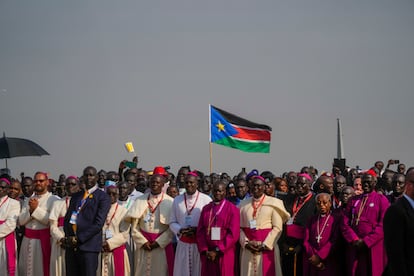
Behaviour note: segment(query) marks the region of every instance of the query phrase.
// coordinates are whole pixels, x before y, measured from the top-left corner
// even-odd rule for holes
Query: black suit
[[[414,275],[414,210],[406,198],[402,197],[389,207],[385,214],[383,223],[384,235],[384,240],[388,261],[386,268],[383,275],[388,275],[409,276]]]
[[[78,210],[84,195],[83,191],[77,193],[72,196],[69,207],[64,220],[64,226],[65,236],[76,236],[78,240],[78,246],[74,249],[67,249],[65,258],[66,262],[66,274],[69,276],[77,276],[96,275],[98,263],[98,256],[102,249],[102,229],[108,214],[111,204],[109,196],[104,192],[98,189],[97,189],[88,196],[77,216],[76,223],[76,234],[73,230],[73,226],[70,222],[70,219],[73,212]]]

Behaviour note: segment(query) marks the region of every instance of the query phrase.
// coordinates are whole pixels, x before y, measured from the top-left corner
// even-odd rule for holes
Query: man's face
[[[349,200],[354,194],[353,189],[349,187],[345,187],[341,192],[340,197],[341,202],[345,205],[347,204]]]
[[[236,194],[238,198],[243,199],[246,195],[248,191],[248,189],[246,181],[242,180],[238,181],[235,187],[236,189]]]
[[[198,186],[198,182],[197,177],[191,175],[187,175],[185,179],[184,185],[184,189],[185,187],[187,193],[190,195],[194,194],[197,190]]]
[[[118,188],[114,186],[111,186],[106,189],[106,193],[109,195],[111,202],[111,204],[113,204],[117,202],[119,197],[119,195]]]
[[[382,178],[383,183],[385,186],[387,190],[391,190],[392,188],[392,183],[393,173],[387,171],[383,173]]]
[[[260,179],[255,178],[255,179],[252,180],[252,186],[251,184],[252,190],[252,194],[255,199],[259,198],[264,194],[265,190],[265,182],[264,182]]]
[[[401,174],[399,174],[394,177],[392,182],[393,194],[395,194],[397,196],[401,195],[404,191],[405,185],[405,176]]]
[[[355,178],[354,181],[353,187],[356,195],[359,195],[363,193],[362,184],[362,180],[359,176],[359,178]]]
[[[224,184],[219,184],[221,185],[214,184],[212,191],[213,196],[213,200],[216,202],[218,202],[224,199],[226,194],[226,189]]]
[[[329,196],[323,195],[319,195],[317,199],[316,206],[320,214],[326,214],[330,211],[331,205],[331,201]]]
[[[119,198],[119,199],[124,201],[127,200],[128,196],[130,192],[130,187],[128,183],[126,182],[122,182],[118,184]]]
[[[296,191],[297,195],[302,196],[304,196],[308,194],[310,190],[310,184],[308,180],[305,177],[301,176],[297,179],[296,183],[295,188],[296,186]]]
[[[38,194],[42,194],[46,192],[47,192],[47,190],[49,182],[45,175],[43,174],[36,174],[33,181],[34,183],[34,191]]]
[[[180,184],[185,182],[185,178],[189,171],[188,168],[180,168],[177,174],[177,183]]]
[[[92,168],[86,168],[83,173],[83,178],[85,185],[86,189],[90,189],[96,185],[98,178],[96,170],[95,170]]]
[[[270,196],[274,196],[275,194],[275,184],[272,182],[268,182],[267,184],[266,182],[266,186],[265,184],[266,188],[265,191],[266,195]]]
[[[72,195],[80,190],[79,184],[77,180],[73,178],[68,178],[70,179],[66,179],[65,184],[65,186],[66,192],[68,196],[72,196]]]
[[[136,176],[132,174],[128,174],[125,180],[128,184],[129,185],[130,193],[134,190],[137,185],[137,178]]]
[[[104,171],[100,171],[98,174],[98,182],[97,180],[98,185],[100,188],[104,188],[105,184],[106,176],[106,172]]]
[[[170,197],[175,198],[177,195],[178,197],[179,192],[176,186],[169,186],[167,190],[167,193]]]
[[[406,169],[404,164],[399,164],[397,168],[397,172],[400,174],[404,174],[405,173],[405,169]]]
[[[163,187],[165,182],[165,178],[159,175],[154,175],[156,176],[152,176],[150,180],[150,185],[151,193],[155,195],[161,193]]]
[[[327,193],[332,195],[333,193],[333,179],[330,177],[322,177],[320,181],[321,181],[321,185],[323,186],[323,191]]]
[[[338,196],[346,185],[346,181],[345,177],[341,176],[337,176],[334,181],[334,193]]]
[[[364,193],[369,193],[373,191],[376,183],[376,180],[372,175],[366,174],[362,176],[362,189]]]
[[[57,195],[61,198],[63,198],[66,194],[65,186],[65,182],[61,182],[61,181],[56,184],[56,195]]]
[[[12,182],[9,188],[9,191],[8,196],[13,199],[17,199],[19,196],[21,192],[21,186],[19,182],[13,181],[15,182]]]
[[[9,191],[9,185],[8,183],[4,181],[0,181],[0,198],[8,195]]]
[[[33,194],[34,190],[34,185],[33,181],[29,178],[25,178],[23,181],[22,186],[22,191],[25,197],[29,197]]]
[[[384,163],[381,161],[377,161],[379,162],[376,162],[374,166],[380,171],[378,172],[381,172],[384,166]]]

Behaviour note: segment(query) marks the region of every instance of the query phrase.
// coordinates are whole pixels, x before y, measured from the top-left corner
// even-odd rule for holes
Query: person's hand
[[[361,239],[357,240],[352,242],[352,246],[356,248],[358,250],[362,250],[367,248],[367,246],[363,240]]]
[[[30,198],[29,201],[29,211],[31,215],[37,207],[38,207],[39,203],[38,199],[36,198]]]
[[[217,256],[217,252],[215,251],[207,251],[206,253],[207,259],[213,262],[215,261]]]
[[[151,245],[151,244],[149,241],[145,243],[142,247],[145,251],[151,251],[152,250]]]
[[[136,163],[137,165],[138,163],[138,156],[134,156],[132,160],[132,162]]]
[[[261,250],[261,244],[260,244],[256,241],[250,241],[246,244],[245,248],[252,252],[254,254],[260,254]]]
[[[104,241],[103,245],[102,245],[104,253],[105,252],[110,252],[110,250],[111,252],[110,247],[107,241]]]
[[[156,248],[160,247],[158,243],[155,241],[151,243],[150,244],[151,250],[156,249]]]
[[[126,167],[125,162],[126,164],[127,160],[122,160],[124,161],[121,161],[119,165],[119,169],[125,169]]]
[[[308,259],[311,264],[315,266],[319,265],[321,262],[321,260],[319,256],[315,254],[313,255]]]
[[[62,238],[58,241],[60,242],[58,243],[61,248],[66,248],[67,247],[66,242],[66,238],[64,238],[66,237]]]

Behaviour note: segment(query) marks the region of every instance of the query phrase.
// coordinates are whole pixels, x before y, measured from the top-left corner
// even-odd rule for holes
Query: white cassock
[[[10,242],[13,237],[14,232],[16,227],[17,221],[20,211],[20,203],[17,201],[6,196],[0,198],[0,255],[0,275],[10,275],[10,272],[8,270],[9,266],[8,265],[9,258],[13,258],[12,252],[7,252],[6,247],[6,239]],[[14,268],[16,273],[13,275],[17,275],[17,248],[15,239],[13,239],[14,253]],[[13,261],[12,259],[9,261]]]
[[[135,271],[134,258],[134,253],[135,249],[134,242],[132,238],[131,229],[130,229],[126,246],[127,251],[129,259],[131,275],[134,275]],[[138,193],[142,196],[142,193],[134,189],[137,193],[131,193],[128,197],[126,201],[117,200],[119,205],[125,207],[128,211],[134,203],[137,197],[134,195],[138,195]]]
[[[170,228],[176,236],[181,228],[186,228],[189,226],[197,228],[202,208],[213,200],[210,197],[198,191],[191,195],[185,193],[180,195],[175,198],[173,202],[170,218]],[[174,276],[181,276],[200,275],[201,271],[201,262],[196,242],[184,242],[178,238],[175,257],[174,268]]]
[[[136,246],[135,257],[135,262],[136,268],[135,275],[168,275],[167,246],[170,246],[171,264],[173,256],[172,239],[173,235],[169,227],[169,221],[171,208],[173,199],[164,193],[155,196],[147,193],[137,199],[125,218],[131,225],[132,235]],[[152,240],[156,241],[159,247],[148,252],[141,247],[147,242]],[[149,203],[151,204],[152,208],[157,208],[150,213]],[[149,197],[150,202],[147,201]]]
[[[43,237],[47,234],[49,234],[49,248],[44,248],[50,252],[50,241],[49,216],[53,203],[60,198],[53,195],[49,192],[42,195],[37,195],[31,196],[38,198],[39,204],[31,215],[29,211],[29,200],[25,201],[21,212],[18,219],[19,225],[25,226],[25,235],[22,242],[19,259],[19,275],[32,276],[45,275],[49,275],[49,263],[50,259],[43,262],[43,257],[41,241],[38,237],[41,236]]]
[[[120,254],[116,256],[120,257],[123,262],[123,266],[124,276],[130,276],[130,265],[128,255],[125,247],[129,234],[129,227],[121,226],[121,224],[125,224],[124,219],[127,209],[117,203],[112,204],[107,216],[107,218],[103,227],[103,240],[107,242],[111,251],[112,252],[101,252],[100,257],[101,267],[98,266],[98,271],[97,275],[106,276],[111,276],[116,275],[116,270],[118,274],[121,268],[116,266],[114,258],[115,256],[112,251],[116,249],[120,251]],[[124,231],[119,230],[122,228]]]
[[[62,276],[66,275],[65,260],[65,250],[60,245],[60,240],[66,236],[63,229],[63,221],[67,211],[70,201],[70,197],[65,197],[65,198],[58,200],[53,203],[49,218],[51,237],[51,254],[50,269],[51,275]]]

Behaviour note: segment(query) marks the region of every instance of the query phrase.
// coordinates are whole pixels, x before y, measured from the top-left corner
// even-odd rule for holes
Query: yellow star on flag
[[[216,125],[216,126],[219,132],[221,131],[225,131],[225,127],[219,120],[217,124]]]

